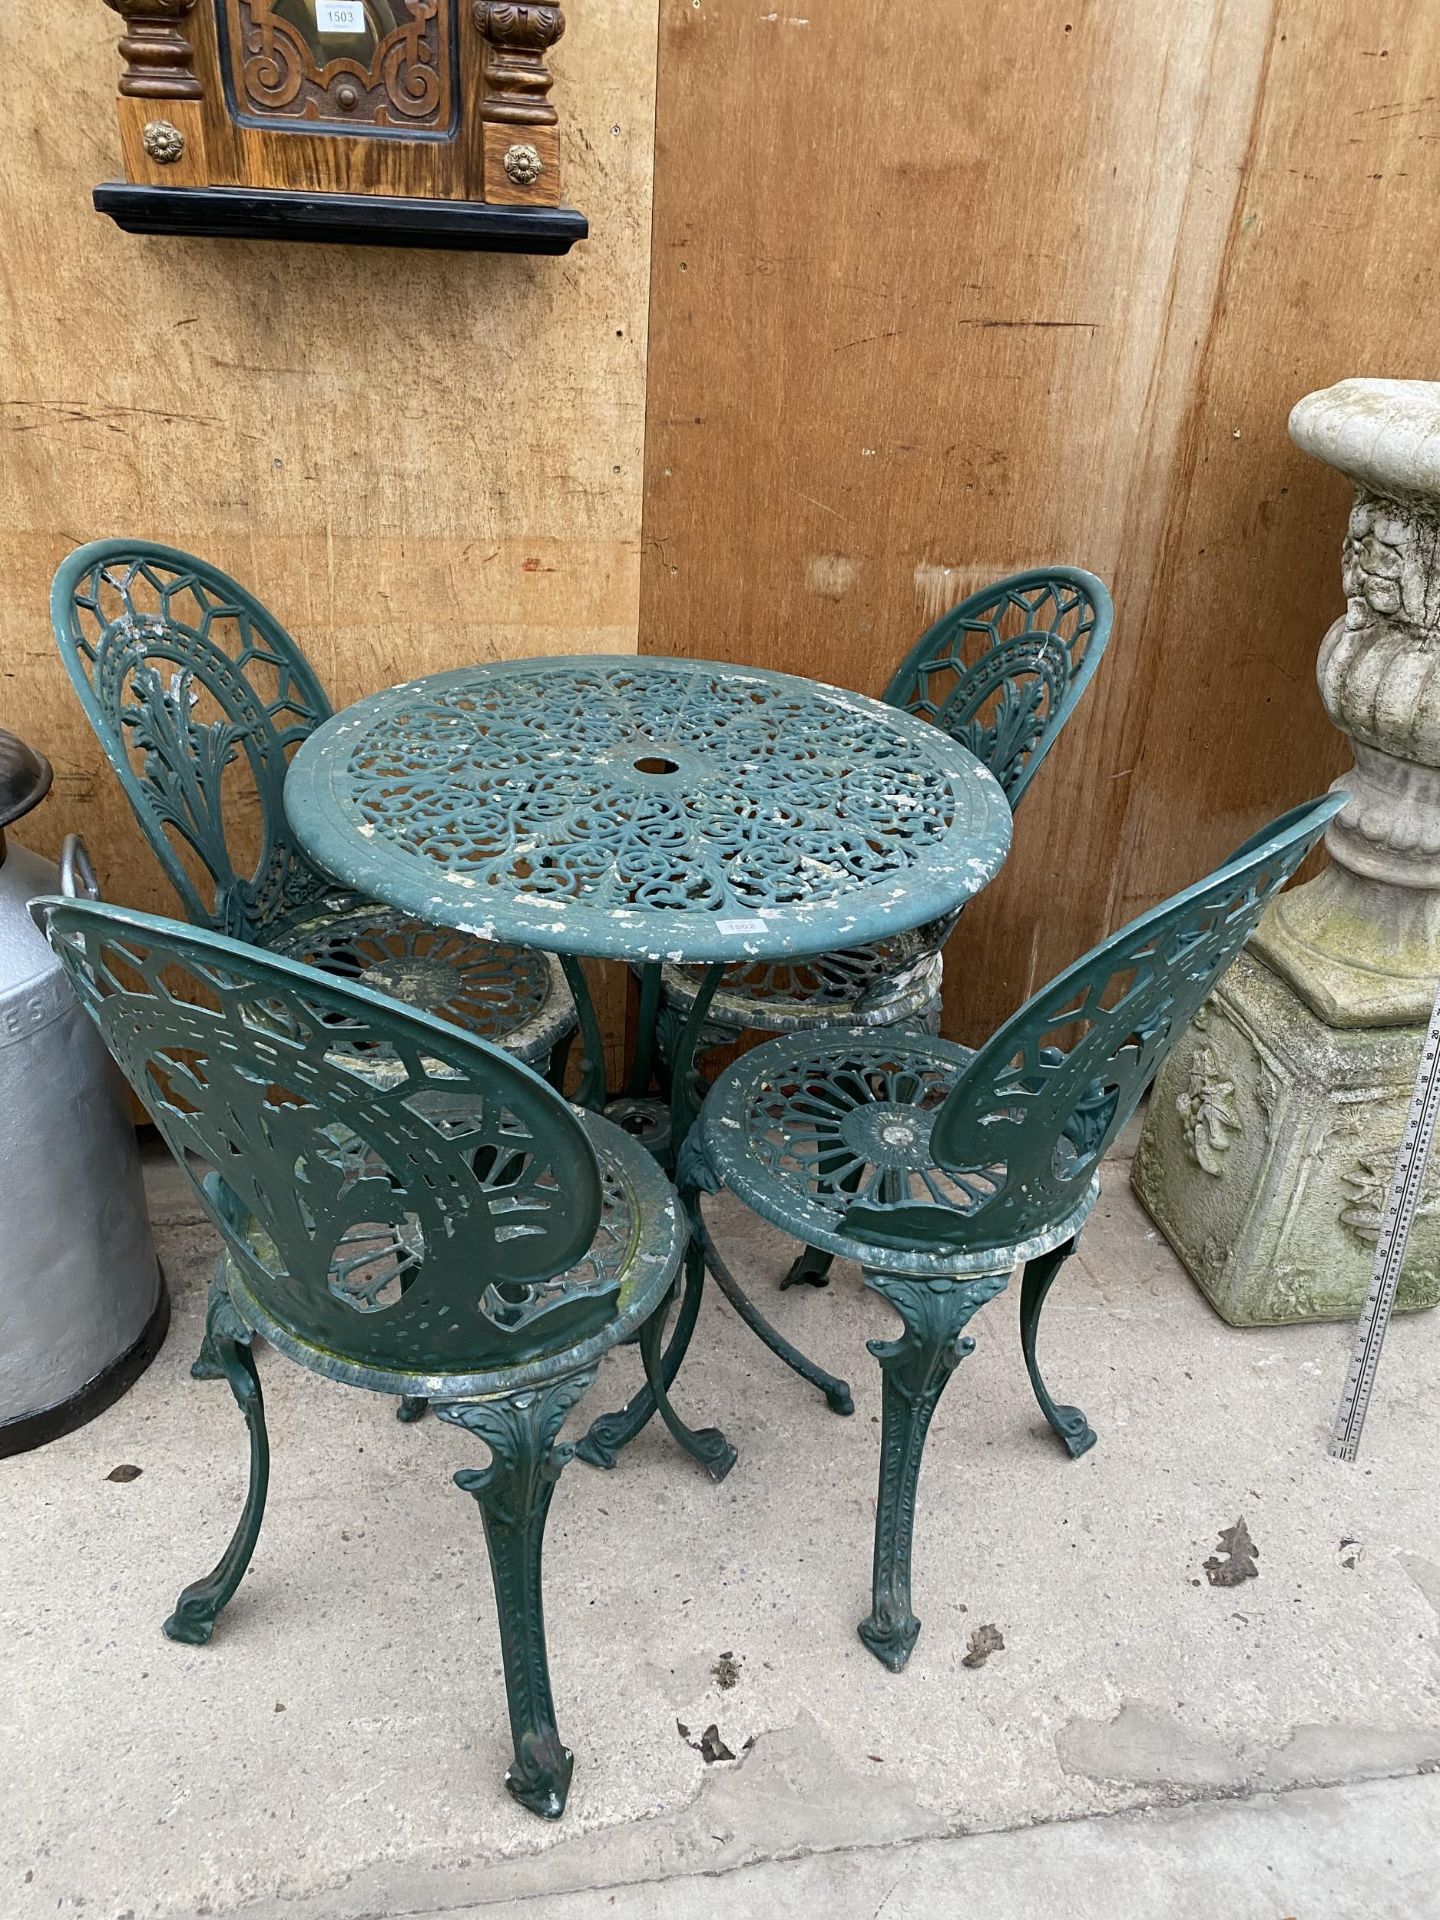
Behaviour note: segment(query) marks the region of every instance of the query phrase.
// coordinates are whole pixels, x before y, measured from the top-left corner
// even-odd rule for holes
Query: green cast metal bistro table
[[[910,931],[955,911],[997,873],[1010,846],[1011,812],[999,783],[973,755],[937,727],[877,700],[794,676],[711,662],[655,657],[581,655],[499,661],[416,679],[362,700],[323,724],[300,747],[286,779],[285,806],[294,834],[321,868],[367,896],[466,934],[538,947],[558,954],[575,998],[584,1053],[577,1100],[639,1130],[669,1160],[695,1115],[693,1061],[712,996],[727,965],[832,953]],[[583,958],[623,961],[641,971],[640,1016],[627,1096],[610,1102],[600,1032],[580,963]],[[655,1063],[662,963],[705,964],[707,976],[672,1053],[670,1112],[657,1119],[643,1102]],[[606,1465],[652,1410],[647,1388],[624,1412],[597,1423],[581,1453]],[[664,1363],[668,1382],[689,1344],[705,1269],[698,1258],[688,1263],[686,1295]],[[730,1279],[716,1274],[743,1317],[780,1352],[787,1348]],[[849,1390],[803,1365],[839,1409]],[[406,988],[423,1004],[423,981]]]

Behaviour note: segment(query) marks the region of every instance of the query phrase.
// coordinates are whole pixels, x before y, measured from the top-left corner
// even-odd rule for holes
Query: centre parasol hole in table
[[[653,776],[667,775],[679,771],[679,762],[662,753],[641,755],[633,761],[633,765],[636,771]]]

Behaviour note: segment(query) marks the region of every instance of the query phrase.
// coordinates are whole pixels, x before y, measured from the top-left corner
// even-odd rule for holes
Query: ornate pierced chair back
[[[244,1284],[269,1317],[294,1340],[354,1367],[439,1375],[482,1371],[570,1345],[600,1330],[615,1313],[626,1247],[599,1236],[603,1195],[598,1162],[583,1127],[563,1098],[510,1055],[377,994],[208,931],[94,902],[52,899],[36,906],[78,995],[174,1154],[195,1181]],[[201,1179],[194,1158],[214,1169]]]
[[[1111,635],[1112,601],[1100,579],[1082,569],[1055,567],[1018,573],[970,595],[941,617],[919,639],[898,668],[885,693],[887,701],[933,721],[977,756],[999,779],[1013,811],[1091,678]]]
[[[289,756],[332,709],[300,648],[261,603],[223,572],[183,552],[141,541],[107,540],[79,548],[59,566],[51,592],[52,622],[64,664],[147,836],[193,923],[248,940],[330,890],[290,833],[281,801]]]
[[[1103,1153],[1127,1121],[1163,1060],[1256,925],[1266,905],[1293,874],[1348,796],[1340,793],[1294,809],[1254,836],[1208,877],[1136,919],[1068,967],[1006,1021],[972,1059],[936,1113],[928,1144],[933,1162],[954,1182],[966,1249],[1014,1246],[1064,1220],[1083,1200]],[[893,1208],[853,1207],[845,1224],[861,1238],[941,1243],[958,1238],[951,1208],[906,1204]]]

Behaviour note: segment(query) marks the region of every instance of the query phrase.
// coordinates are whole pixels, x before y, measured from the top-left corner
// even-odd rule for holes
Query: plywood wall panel
[[[105,534],[132,532],[196,549],[234,572],[271,603],[308,649],[338,704],[411,673],[530,651],[633,650],[636,635],[655,51],[655,0],[582,0],[553,61],[564,121],[566,194],[590,216],[593,237],[563,260],[125,236],[90,208],[91,184],[119,171],[114,109],[119,21],[99,0],[74,0],[38,31],[23,8],[0,9],[0,63],[7,76],[7,130],[0,161],[0,723],[26,735],[55,760],[58,790],[27,836],[49,847],[70,827],[85,831],[117,896],[148,905],[164,899],[55,659],[44,611],[50,571],[69,546]]]
[[[1284,429],[1289,404],[1303,393],[1357,373],[1433,378],[1440,372],[1430,315],[1437,293],[1434,211],[1440,191],[1440,112],[1433,81],[1440,64],[1440,14],[1399,0],[1375,6],[1283,0],[1275,11],[1255,131],[1189,411],[1182,460],[1173,485],[1157,586],[1145,611],[1142,644],[1158,706],[1169,687],[1185,687],[1185,726],[1137,728],[1138,750],[1120,905],[1131,910],[1164,888],[1182,853],[1221,854],[1279,799],[1303,797],[1348,764],[1348,751],[1325,721],[1314,687],[1314,657],[1325,628],[1343,609],[1337,553],[1350,499],[1345,481],[1295,450]]]
[[[991,576],[1051,559],[1091,565],[1116,588],[1117,631],[1100,677],[1024,805],[1011,862],[966,918],[950,952],[947,1027],[972,1038],[1110,925],[1189,879],[1269,813],[1324,785],[1344,759],[1312,689],[1315,646],[1334,607],[1344,490],[1289,450],[1284,418],[1299,393],[1349,372],[1424,372],[1433,131],[1421,103],[1400,130],[1352,132],[1345,97],[1365,70],[1358,108],[1422,98],[1436,30],[1394,1],[1377,13],[1342,0],[1096,0],[956,7],[943,0],[814,0],[774,10],[718,0],[662,0],[641,647],[791,668],[873,691],[936,607]],[[1388,317],[1380,329],[1358,294],[1398,252],[1409,276],[1379,295]],[[1410,140],[1415,182],[1391,197],[1370,181]],[[1341,273],[1325,261],[1363,224],[1360,252]]]
[[[636,640],[655,56],[655,0],[579,0],[553,62],[564,131],[566,196],[588,214],[593,236],[563,260],[125,236],[90,207],[91,185],[121,172],[114,109],[119,19],[97,0],[50,9],[43,33],[27,8],[0,7],[0,66],[7,78],[0,158],[0,722],[47,752],[56,766],[56,791],[22,836],[48,852],[70,828],[85,833],[113,898],[163,910],[171,902],[73,698],[50,639],[44,604],[52,569],[69,547],[104,534],[135,533],[193,549],[227,567],[269,602],[310,652],[337,705],[406,676],[488,658],[543,651],[633,650]]]

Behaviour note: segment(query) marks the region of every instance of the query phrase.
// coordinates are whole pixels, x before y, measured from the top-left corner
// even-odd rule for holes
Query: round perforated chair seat
[[[833,1026],[886,1026],[922,1016],[938,1002],[944,972],[939,952],[925,955],[907,970],[898,969],[893,943],[878,943],[834,954],[779,962],[740,962],[726,969],[705,1016],[709,1024],[738,1031],[798,1032]],[[702,989],[706,968],[671,964],[661,969],[665,1001],[681,1013],[688,1013]],[[870,1006],[863,1004],[877,988],[885,989]]]
[[[312,907],[281,926],[263,941],[267,950],[308,963],[323,972],[386,994],[501,1047],[527,1063],[543,1067],[557,1043],[577,1025],[575,1006],[558,959],[537,949],[481,939],[428,923],[339,888],[316,910]]]
[[[818,1035],[783,1036],[751,1050],[719,1077],[709,1095],[699,1124],[704,1161],[715,1178],[763,1217],[813,1247],[896,1273],[944,1275],[995,1271],[1058,1246],[1079,1231],[1099,1194],[1098,1178],[1090,1180],[1068,1216],[1014,1247],[964,1248],[964,1216],[993,1192],[1004,1169],[994,1168],[957,1176],[934,1165],[929,1136],[936,1115],[974,1053],[952,1042],[888,1030],[831,1028]],[[857,1202],[874,1211],[922,1206],[946,1209],[956,1237],[941,1250],[915,1251],[861,1240],[845,1231],[845,1214]]]

